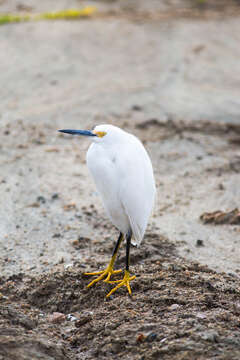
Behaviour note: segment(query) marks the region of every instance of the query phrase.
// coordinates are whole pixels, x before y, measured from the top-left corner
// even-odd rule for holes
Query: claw
[[[121,280],[111,281],[107,281],[112,284],[117,283],[119,284],[111,290],[107,295],[106,297],[108,297],[114,293],[117,289],[125,285],[127,288],[130,295],[132,294],[130,286],[130,281],[134,280],[137,277],[135,276],[130,277],[129,271],[125,270],[125,274],[123,279]]]

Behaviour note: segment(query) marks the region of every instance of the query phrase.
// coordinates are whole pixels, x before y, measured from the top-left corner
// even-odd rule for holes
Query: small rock
[[[92,320],[92,316],[88,315],[86,316],[85,316],[75,322],[75,326],[78,328]]]
[[[59,152],[59,149],[56,147],[48,147],[50,148],[45,148],[45,151],[50,153],[53,152]]]
[[[58,262],[58,264],[63,264],[65,261],[64,257],[61,257]]]
[[[201,337],[205,340],[211,342],[218,342],[218,338],[219,336],[217,332],[213,330],[209,330],[211,331],[207,331],[201,334]]]
[[[70,203],[63,206],[64,211],[70,211],[76,209],[76,204],[74,203]]]
[[[239,302],[235,302],[237,303],[233,304],[235,312],[239,315],[240,315],[240,303]]]
[[[146,337],[144,334],[140,333],[137,337],[136,341],[139,343],[141,343],[145,341]]]
[[[53,200],[59,199],[59,194],[58,193],[54,193],[51,198]]]
[[[148,335],[146,338],[146,341],[149,342],[154,342],[152,341],[156,340],[157,336],[157,334],[153,332],[152,332],[149,334]]]
[[[72,241],[72,245],[75,247],[78,247],[79,243],[78,239],[76,239]]]
[[[77,219],[81,219],[82,218],[82,214],[80,213],[76,213],[75,216]]]
[[[54,234],[53,234],[52,238],[60,238],[61,236],[61,234],[60,233],[56,233]]]
[[[66,318],[67,321],[69,321],[73,322],[78,320],[78,318],[71,314],[68,314]]]
[[[31,207],[36,208],[40,207],[40,204],[37,202],[36,202],[29,204],[28,207]]]
[[[65,314],[57,312],[54,312],[54,313],[48,316],[48,321],[52,323],[60,323],[64,321],[65,321],[66,317]]]
[[[160,343],[164,343],[167,339],[166,337],[162,339],[161,338]]]
[[[197,313],[196,316],[198,319],[205,319],[206,317],[207,316],[203,313]]]
[[[124,348],[124,345],[120,343],[116,343],[112,344],[112,352],[115,354],[122,352]]]
[[[169,306],[169,310],[173,311],[179,308],[181,306],[178,304],[171,304],[173,305]]]
[[[218,186],[218,189],[222,191],[223,190],[225,190],[225,188],[223,184],[221,182]]]
[[[137,105],[133,105],[131,109],[134,111],[142,111],[143,110],[141,106]]]
[[[0,292],[0,300],[6,300],[9,299],[5,296]]]
[[[197,247],[203,247],[204,245],[204,244],[203,240],[199,239],[197,239],[196,244]]]
[[[66,269],[68,269],[74,266],[73,263],[69,263],[71,264],[67,264],[63,267]]]
[[[46,203],[46,199],[42,196],[38,196],[36,200],[37,202],[45,204],[43,203]]]

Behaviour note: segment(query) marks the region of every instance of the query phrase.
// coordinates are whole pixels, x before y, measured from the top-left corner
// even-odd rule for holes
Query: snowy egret
[[[137,137],[115,126],[106,124],[96,126],[92,131],[84,130],[73,130],[67,129],[58,131],[63,133],[87,136],[93,141],[87,152],[87,166],[93,178],[98,191],[101,197],[106,211],[113,224],[120,232],[117,242],[113,251],[112,257],[106,269],[98,272],[86,273],[86,275],[97,275],[99,276],[87,285],[89,287],[101,280],[113,284],[118,284],[106,295],[108,297],[122,286],[126,286],[130,295],[131,294],[130,281],[136,278],[134,276],[130,276],[129,267],[130,248],[132,235],[134,239],[131,243],[139,245],[143,238],[151,211],[152,211],[155,195],[155,184],[152,166],[150,159],[144,147]],[[120,245],[124,238],[126,239],[126,264],[124,276],[122,280],[110,281],[111,276],[120,272],[123,270],[114,270],[114,264]]]

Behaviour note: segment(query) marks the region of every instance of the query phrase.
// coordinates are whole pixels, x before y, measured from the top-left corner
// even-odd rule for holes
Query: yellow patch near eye
[[[106,134],[106,132],[102,131],[96,131],[95,134],[99,137],[104,137]]]

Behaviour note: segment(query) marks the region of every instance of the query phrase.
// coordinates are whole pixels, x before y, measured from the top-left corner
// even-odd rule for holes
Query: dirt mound
[[[104,297],[112,285],[102,283],[90,289],[85,288],[90,279],[84,275],[79,263],[62,271],[58,270],[35,278],[22,274],[1,280],[0,324],[0,358],[5,359],[85,359],[101,358],[106,359],[117,357],[127,359],[204,359],[208,358],[227,359],[238,359],[240,355],[240,304],[239,300],[240,292],[239,281],[234,275],[218,274],[208,268],[197,263],[190,263],[176,257],[173,245],[165,239],[161,240],[148,234],[149,245],[132,251],[132,260],[138,264],[133,267],[137,278],[132,284],[133,296],[129,297],[123,288],[108,300]],[[154,257],[154,253],[158,255],[158,260]]]

